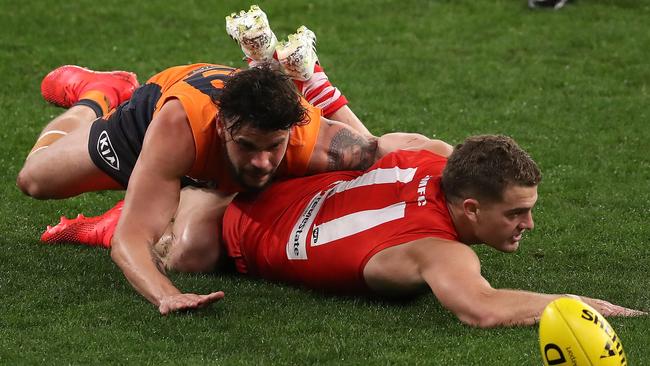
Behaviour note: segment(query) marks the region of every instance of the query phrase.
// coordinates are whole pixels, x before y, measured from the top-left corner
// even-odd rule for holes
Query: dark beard
[[[266,183],[261,186],[252,186],[245,183],[241,175],[232,167],[232,171],[233,177],[238,184],[239,186],[243,188],[245,192],[257,193],[262,191],[265,189],[273,182],[274,178],[273,175]]]
[[[231,160],[224,142],[223,149],[225,159],[224,163],[227,165],[232,179],[246,192],[250,192],[255,193],[262,191],[266,188],[273,182],[275,173],[277,169],[271,173],[272,177],[265,184],[261,186],[252,186],[246,183],[243,178],[241,173],[234,165]]]

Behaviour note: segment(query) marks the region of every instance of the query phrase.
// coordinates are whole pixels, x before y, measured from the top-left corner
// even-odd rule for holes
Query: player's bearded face
[[[510,186],[503,192],[503,200],[499,202],[480,205],[476,216],[477,224],[477,236],[481,241],[498,250],[506,252],[513,252],[517,249],[525,231],[533,229],[534,225],[532,215],[532,211],[537,199],[537,187],[514,186]]]
[[[233,176],[242,187],[248,190],[260,190],[270,183],[285,154],[289,138],[289,130],[265,131],[245,125],[232,133],[225,131],[224,142],[226,156]]]

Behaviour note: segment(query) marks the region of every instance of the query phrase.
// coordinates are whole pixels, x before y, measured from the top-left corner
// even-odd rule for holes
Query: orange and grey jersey
[[[146,130],[166,102],[173,99],[179,100],[184,108],[194,140],[195,148],[195,162],[186,175],[191,181],[217,188],[227,192],[235,192],[240,190],[224,161],[223,144],[217,132],[217,121],[218,107],[214,100],[221,94],[225,80],[240,70],[220,65],[202,63],[172,67],[153,76],[143,85],[135,91],[131,99],[119,106],[115,112],[94,123],[89,142],[89,150],[96,165],[105,172],[126,187],[131,173],[141,149]],[[303,98],[303,103],[308,110],[308,123],[293,127],[286,154],[278,170],[279,174],[285,176],[301,176],[305,174],[316,142],[320,125],[320,109],[309,105]]]

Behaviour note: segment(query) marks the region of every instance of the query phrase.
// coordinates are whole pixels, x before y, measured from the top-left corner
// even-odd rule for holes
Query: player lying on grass
[[[548,303],[562,295],[544,294],[525,291],[493,288],[481,274],[480,260],[470,246],[482,243],[504,252],[515,252],[526,230],[534,229],[532,211],[537,199],[537,187],[542,177],[534,161],[512,139],[501,136],[479,136],[470,138],[456,147],[449,158],[426,150],[396,152],[385,156],[365,171],[332,172],[275,183],[263,192],[255,194],[239,194],[226,210],[222,228],[223,241],[227,254],[240,273],[304,286],[315,289],[358,294],[373,293],[394,297],[414,294],[426,289],[431,290],[443,306],[450,310],[465,324],[486,327],[535,324]],[[646,313],[596,299],[580,298],[606,316],[638,316]],[[201,307],[225,295],[221,291],[207,295],[198,295],[187,308]],[[53,229],[71,234],[80,228],[63,223]],[[164,301],[158,304],[159,312],[166,314],[172,310]],[[95,224],[102,227],[101,220],[111,220],[104,215]],[[93,221],[86,221],[87,229],[92,230]]]
[[[348,101],[330,83],[316,62],[313,33],[303,27],[285,43],[277,44],[263,12],[255,7],[248,11],[228,18],[227,29],[253,61],[261,66],[241,71],[221,65],[199,64],[173,67],[154,76],[139,88],[135,74],[122,71],[99,73],[73,66],[60,67],[46,76],[40,88],[45,99],[68,110],[49,123],[42,131],[17,178],[17,184],[24,193],[36,198],[64,198],[90,191],[127,188],[124,208],[112,242],[112,257],[138,292],[155,304],[174,300],[180,310],[190,294],[183,294],[169,281],[157,256],[151,254],[152,246],[162,238],[165,243],[172,242],[177,250],[177,261],[167,262],[172,269],[188,271],[206,271],[214,266],[220,245],[214,231],[233,192],[263,189],[275,177],[299,176],[340,169],[365,169],[386,152],[420,142],[421,135],[392,134],[378,138],[372,136],[346,105]],[[182,185],[203,187],[190,210],[176,210],[183,200]],[[446,148],[443,142],[432,142]]]

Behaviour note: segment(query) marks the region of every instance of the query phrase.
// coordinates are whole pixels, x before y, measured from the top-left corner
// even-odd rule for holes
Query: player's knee
[[[203,255],[197,255],[193,254],[189,255],[185,255],[167,262],[167,268],[172,271],[186,273],[208,273],[214,271],[216,268],[218,260],[218,255],[215,253],[207,253]]]
[[[462,323],[473,327],[482,328],[492,328],[497,326],[503,324],[504,318],[500,310],[478,304],[477,305],[463,309],[451,309]]]
[[[16,179],[16,184],[21,191],[25,194],[31,197],[38,199],[45,199],[52,198],[47,189],[47,184],[44,184],[34,177],[34,176],[29,169],[23,168],[19,173]]]
[[[220,249],[218,241],[214,238],[189,238],[181,236],[174,239],[176,239],[169,252],[165,261],[167,268],[173,271],[191,273],[204,273],[214,271],[217,265],[220,254]]]

